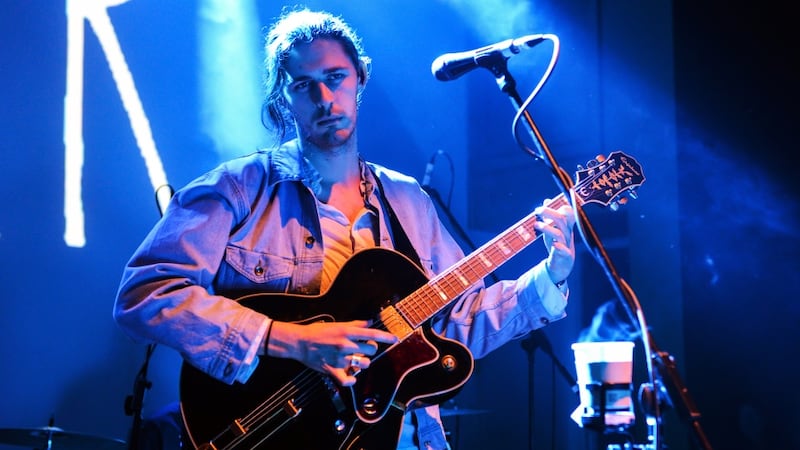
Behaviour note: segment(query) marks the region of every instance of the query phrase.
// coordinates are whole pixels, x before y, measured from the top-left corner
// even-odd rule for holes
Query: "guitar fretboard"
[[[535,211],[473,252],[458,263],[435,277],[395,305],[396,309],[401,313],[413,328],[417,328],[474,284],[487,276],[537,239],[539,235],[533,227],[537,219]],[[568,203],[565,197],[562,193],[546,205],[556,209]]]

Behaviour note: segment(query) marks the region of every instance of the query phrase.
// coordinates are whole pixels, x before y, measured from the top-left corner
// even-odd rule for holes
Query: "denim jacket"
[[[237,303],[235,299],[248,293],[265,292],[301,294],[319,294],[323,257],[322,234],[313,191],[318,176],[292,141],[276,149],[262,151],[226,162],[176,192],[165,212],[125,266],[113,314],[122,330],[139,342],[157,342],[177,350],[188,363],[224,382],[246,381],[258,363],[256,353],[271,318]],[[515,280],[502,281],[486,288],[479,282],[435,317],[432,328],[444,335],[464,343],[477,359],[515,338],[565,316],[566,293],[553,284],[541,262]],[[431,278],[461,260],[465,256],[438,218],[434,204],[414,179],[370,162],[371,174],[380,180],[379,185],[418,256],[425,276]],[[418,440],[422,448],[441,449],[448,448],[436,405],[416,410]],[[379,246],[394,249],[392,231],[385,218],[380,219]]]

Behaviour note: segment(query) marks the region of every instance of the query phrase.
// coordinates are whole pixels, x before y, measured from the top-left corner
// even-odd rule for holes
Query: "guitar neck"
[[[395,304],[395,309],[401,314],[412,329],[416,329],[474,284],[487,276],[534,241],[539,237],[534,227],[536,220],[536,213],[531,213],[498,236],[491,240],[450,268],[435,277],[408,296]],[[644,182],[645,178],[638,161],[620,151],[614,151],[608,158],[599,157],[588,163],[586,168],[576,172],[578,181],[570,192],[580,206],[591,203],[614,207],[619,205],[617,199],[625,193],[630,193]],[[562,194],[545,204],[555,210],[569,203],[568,199]]]
[[[426,284],[396,304],[395,308],[401,313],[412,328],[417,328],[473,285],[487,276],[537,239],[539,235],[533,226],[537,219],[535,211],[522,219],[502,233],[471,253],[452,267],[433,278]],[[549,202],[546,206],[557,209],[568,202],[562,194]]]

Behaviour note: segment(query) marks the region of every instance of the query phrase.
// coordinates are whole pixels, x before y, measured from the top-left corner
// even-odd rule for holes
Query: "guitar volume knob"
[[[333,424],[334,430],[336,434],[340,434],[344,432],[346,429],[346,423],[341,419],[336,419]]]
[[[445,355],[441,360],[441,365],[445,371],[450,372],[454,371],[457,367],[457,363],[456,358],[451,355]]]
[[[368,397],[363,400],[361,404],[362,411],[368,416],[372,416],[378,413],[379,407],[379,403],[376,397]]]

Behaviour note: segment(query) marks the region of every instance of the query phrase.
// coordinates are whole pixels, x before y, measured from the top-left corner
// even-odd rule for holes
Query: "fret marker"
[[[502,241],[498,243],[498,246],[501,251],[504,255],[507,255],[511,253],[511,251],[507,245],[506,246],[505,242]]]
[[[491,261],[487,259],[483,253],[482,253],[478,255],[479,257],[486,267],[491,267],[492,265]]]
[[[517,234],[526,242],[531,239],[531,235],[528,231],[527,229],[522,226],[521,226],[516,229]]]

